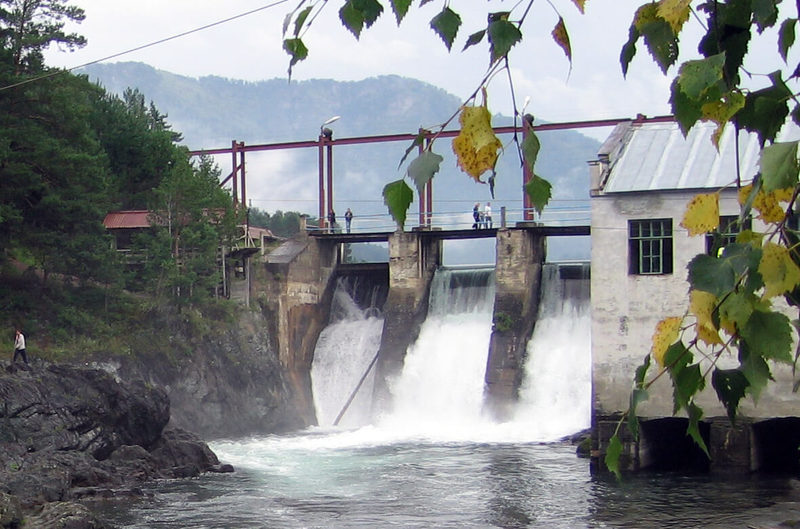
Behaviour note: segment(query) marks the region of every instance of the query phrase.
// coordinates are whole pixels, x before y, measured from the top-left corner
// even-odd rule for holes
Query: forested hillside
[[[51,345],[68,337],[103,335],[113,321],[125,316],[123,289],[147,291],[154,300],[180,306],[208,299],[218,279],[214,258],[219,243],[234,235],[236,221],[230,195],[218,186],[219,173],[208,159],[189,159],[185,148],[178,145],[181,135],[172,128],[158,108],[135,89],[112,95],[83,77],[49,69],[43,62],[41,50],[54,41],[70,47],[83,44],[80,37],[62,33],[63,19],[82,17],[82,11],[56,2],[31,4],[31,10],[0,10],[0,28],[16,25],[23,31],[0,31],[0,246],[0,318],[10,326],[20,326],[40,338]],[[107,212],[122,209],[150,209],[153,227],[135,241],[135,249],[146,258],[134,277],[126,272],[102,223]]]

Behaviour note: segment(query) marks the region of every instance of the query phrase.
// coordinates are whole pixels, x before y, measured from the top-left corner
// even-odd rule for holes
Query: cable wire
[[[0,92],[37,81],[45,79],[91,65],[99,63],[151,47],[186,36],[195,33],[241,18],[251,15],[264,10],[269,9],[288,2],[290,0],[276,0],[273,2],[261,7],[189,30],[120,52],[98,59],[82,64],[68,68],[55,70],[49,73],[22,81],[6,86],[0,88]]]

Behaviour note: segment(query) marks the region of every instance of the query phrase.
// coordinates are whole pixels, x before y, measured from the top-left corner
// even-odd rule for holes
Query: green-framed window
[[[673,270],[673,250],[672,219],[641,219],[639,220],[629,220],[629,273],[636,275],[648,275],[671,274]]]

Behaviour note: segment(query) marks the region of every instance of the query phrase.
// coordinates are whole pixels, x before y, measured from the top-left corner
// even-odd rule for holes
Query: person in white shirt
[[[483,217],[484,221],[484,228],[492,228],[492,215],[491,206],[489,202],[487,202],[484,209],[484,213]]]
[[[26,347],[25,338],[21,330],[17,329],[15,336],[15,342],[14,353],[12,363],[16,363],[17,358],[19,355],[27,366],[28,363],[26,352]]]

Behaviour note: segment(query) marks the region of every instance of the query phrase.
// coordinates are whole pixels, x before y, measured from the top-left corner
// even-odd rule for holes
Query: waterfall
[[[430,437],[443,433],[454,436],[474,430],[475,423],[480,421],[488,346],[491,333],[494,295],[494,273],[493,269],[467,270],[441,269],[436,272],[431,286],[428,315],[422,326],[417,341],[408,349],[401,375],[389,384],[393,397],[392,412],[380,419],[380,425],[411,435]]]
[[[542,284],[543,288],[538,317],[533,335],[528,344],[525,375],[514,422],[535,424],[536,438],[542,440],[554,440],[589,427],[591,411],[591,353],[590,286],[588,265],[565,265],[549,264],[543,269]]]
[[[322,426],[332,426],[379,349],[383,326],[383,317],[375,302],[382,297],[378,294],[359,296],[364,290],[364,285],[358,284],[358,279],[340,278],[334,291],[329,322],[317,340],[311,372],[312,388],[318,424]],[[369,422],[374,371],[372,369],[339,424],[345,427],[361,426]],[[359,306],[356,300],[360,297],[368,298],[366,306]],[[372,287],[373,292],[378,292],[379,287]]]
[[[375,419],[373,430],[360,433],[360,439],[424,439],[447,442],[473,441],[492,442],[552,441],[589,427],[591,403],[591,357],[588,265],[549,265],[544,266],[539,313],[534,332],[528,344],[524,381],[512,421],[497,425],[482,415],[485,370],[491,333],[495,286],[493,269],[439,269],[431,284],[428,315],[415,342],[408,349],[402,371],[396,379],[388,381],[393,400],[392,410]],[[335,293],[330,323],[319,337],[312,369],[313,389],[319,425],[326,427],[332,424],[379,348],[383,322],[378,309],[358,307],[346,283],[340,283]],[[371,372],[340,425],[350,428],[369,425],[373,376]]]

